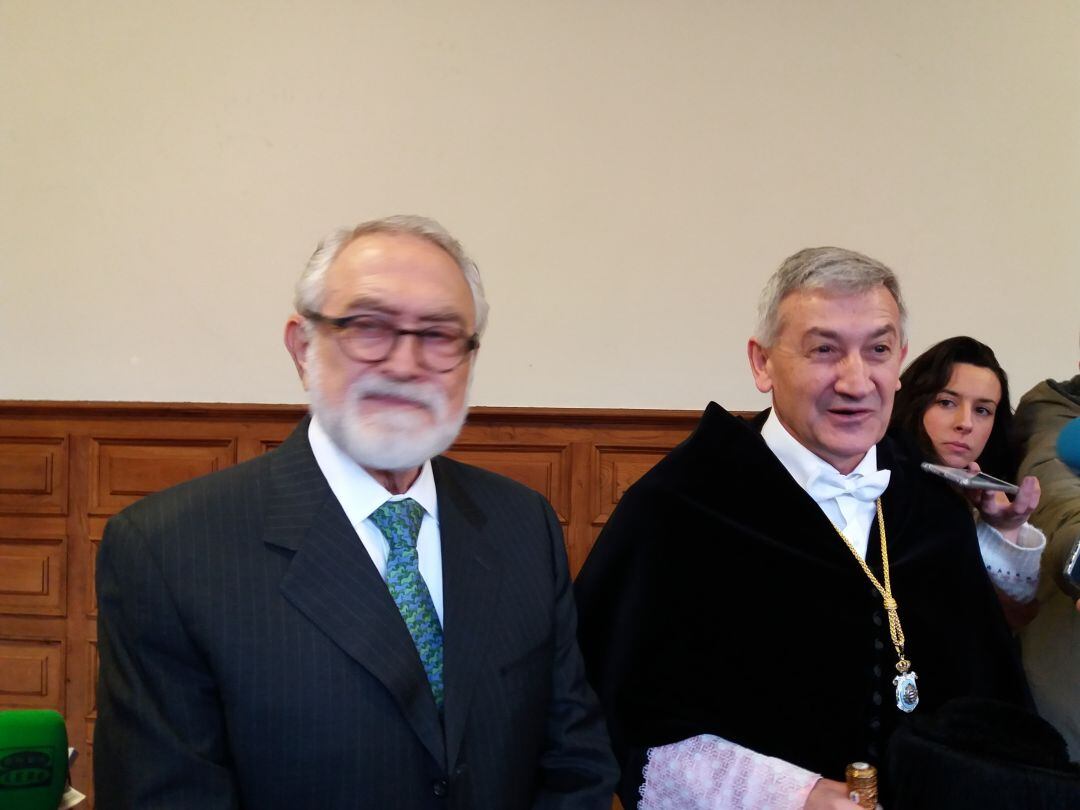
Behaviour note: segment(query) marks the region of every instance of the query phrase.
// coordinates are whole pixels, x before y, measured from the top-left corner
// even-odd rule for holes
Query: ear
[[[307,390],[306,368],[307,362],[307,353],[311,348],[311,341],[302,319],[299,315],[293,314],[287,321],[285,326],[284,343],[292,359],[305,390]]]
[[[773,382],[768,367],[768,350],[752,338],[748,341],[747,350],[748,357],[756,387],[762,393],[769,393],[773,387]]]
[[[900,359],[899,366],[902,367],[907,356],[909,347],[906,342],[902,347],[900,353]],[[902,384],[898,375],[896,386],[896,390],[900,390]]]

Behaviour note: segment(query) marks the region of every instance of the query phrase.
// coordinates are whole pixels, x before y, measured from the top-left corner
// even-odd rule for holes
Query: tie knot
[[[423,507],[413,499],[407,498],[399,501],[387,501],[372,513],[371,519],[387,540],[392,549],[404,545],[411,547],[415,546],[424,511]]]
[[[866,475],[858,474],[844,476],[833,470],[824,470],[808,482],[807,491],[815,501],[821,502],[849,494],[860,501],[871,502],[877,499],[886,490],[892,473],[888,470],[879,470]]]

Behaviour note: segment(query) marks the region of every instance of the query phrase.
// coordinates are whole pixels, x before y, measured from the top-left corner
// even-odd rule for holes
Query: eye
[[[892,347],[888,344],[878,344],[872,347],[872,351],[875,355],[886,356],[892,353]]]
[[[461,333],[455,330],[439,328],[423,330],[420,334],[420,338],[423,342],[432,346],[442,347],[452,345],[461,339]]]
[[[346,335],[352,338],[368,340],[381,340],[395,330],[389,323],[381,319],[369,316],[358,316],[351,319],[343,328]]]
[[[981,416],[993,418],[994,414],[994,410],[987,406],[977,406],[975,409],[976,414]]]
[[[936,399],[934,403],[936,406],[944,408],[952,408],[956,405],[955,401],[948,397],[943,396]]]
[[[830,345],[824,344],[816,346],[811,349],[811,353],[815,355],[825,356],[830,354],[835,351],[834,347]]]

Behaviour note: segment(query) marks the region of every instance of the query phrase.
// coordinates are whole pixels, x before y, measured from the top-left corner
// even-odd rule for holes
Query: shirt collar
[[[313,455],[336,497],[343,506],[347,504],[349,517],[361,521],[366,519],[385,502],[411,498],[421,505],[429,516],[438,522],[438,504],[434,476],[430,460],[423,463],[419,476],[406,493],[398,495],[392,494],[341,449],[330,437],[313,413],[309,427],[308,436]]]
[[[761,430],[763,440],[800,487],[806,490],[811,480],[817,476],[824,469],[832,470],[838,474],[834,467],[806,448],[792,436],[779,420],[774,407]],[[877,471],[877,448],[874,444],[855,468],[849,475],[866,475]]]

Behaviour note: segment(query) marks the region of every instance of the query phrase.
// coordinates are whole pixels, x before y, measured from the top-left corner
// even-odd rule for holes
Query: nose
[[[838,369],[838,375],[834,385],[835,391],[846,398],[860,399],[869,395],[875,389],[867,365],[859,353],[852,353],[845,357]]]
[[[973,428],[973,418],[971,406],[967,404],[961,404],[956,410],[954,429],[961,433],[969,433]]]
[[[389,354],[379,365],[380,370],[388,377],[399,380],[413,379],[425,373],[419,361],[419,336],[411,334],[403,334],[398,337]]]

